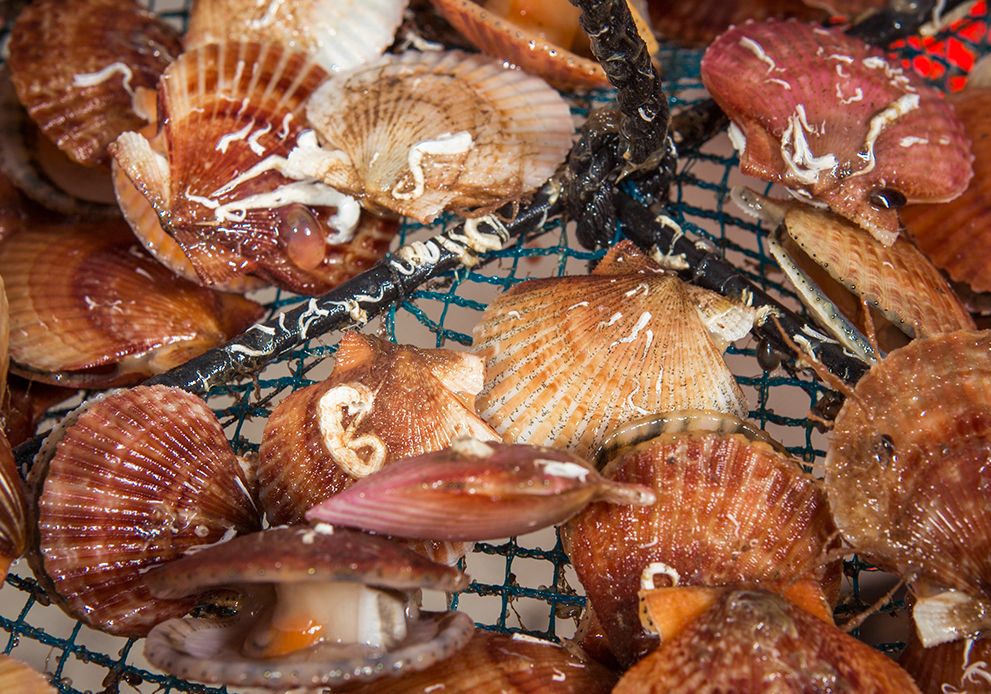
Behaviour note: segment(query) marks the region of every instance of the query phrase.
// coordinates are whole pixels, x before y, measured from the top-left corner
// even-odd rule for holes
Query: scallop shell
[[[56,694],[58,690],[53,687],[46,676],[36,671],[28,665],[8,655],[0,655],[0,691],[11,692],[17,692],[21,694]]]
[[[991,87],[969,87],[965,90],[947,96],[946,100],[954,106],[957,115],[963,123],[975,154],[974,164],[975,175],[966,191],[950,204],[909,205],[901,211],[901,218],[910,236],[936,266],[946,271],[953,280],[966,283],[976,292],[991,292],[991,234],[986,233],[991,217],[991,152],[986,152],[991,130],[991,119],[988,114],[991,107]]]
[[[386,208],[428,224],[445,209],[493,208],[538,188],[555,172],[570,150],[574,129],[567,103],[542,80],[503,66],[489,58],[455,51],[426,53],[412,51],[399,55],[387,55],[375,63],[342,73],[319,88],[307,104],[306,115],[322,140],[322,149],[300,145],[289,158],[290,167],[361,199],[366,206]]]
[[[189,23],[183,42],[187,51],[205,44],[230,40],[277,43],[296,51],[313,54],[321,66],[331,74],[377,59],[393,42],[395,33],[401,23],[408,0],[368,0],[343,2],[339,0],[273,0],[266,2],[251,0],[196,0],[189,14]]]
[[[910,638],[906,647],[897,661],[913,678],[922,694],[950,694],[956,692],[962,694],[991,694],[991,669],[988,664],[991,660],[991,639],[964,639],[926,649],[918,638]]]
[[[51,383],[99,386],[132,382],[167,370],[233,337],[262,316],[262,306],[238,296],[217,293],[176,277],[138,248],[125,224],[104,222],[34,228],[20,233],[0,246],[0,273],[4,277],[10,310],[12,368],[22,376]]]
[[[54,142],[75,161],[92,166],[110,163],[106,147],[122,132],[140,127],[145,123],[144,114],[134,111],[133,95],[137,87],[154,88],[164,69],[181,50],[178,33],[160,18],[130,0],[35,0],[20,15],[11,32],[8,62],[19,97],[31,116]]]
[[[464,402],[481,388],[482,363],[475,355],[443,349],[422,349],[393,343],[349,331],[340,342],[334,371],[327,380],[292,393],[279,404],[266,423],[260,449],[258,475],[262,501],[271,524],[300,523],[306,510],[390,462],[447,447],[456,437],[467,435],[498,442],[499,436]]]
[[[3,432],[0,432],[0,581],[6,576],[10,564],[22,555],[26,549],[28,532],[27,523],[26,503],[21,481],[11,446]]]
[[[488,5],[495,5],[499,3],[476,3],[469,0],[431,0],[436,10],[474,45],[487,54],[542,78],[557,89],[565,90],[607,88],[611,86],[602,67],[593,59],[586,58],[568,50],[572,45],[563,46],[548,38],[544,32],[521,26]],[[573,21],[577,29],[577,11],[573,8],[558,8],[556,20],[564,22],[564,17]]]
[[[564,526],[565,547],[612,650],[621,664],[630,664],[654,643],[640,628],[637,596],[643,576],[668,575],[676,585],[713,586],[734,583],[814,578],[822,581],[833,598],[836,571],[825,567],[824,554],[835,534],[824,496],[811,477],[803,473],[797,461],[742,434],[694,433],[664,434],[641,444],[610,463],[602,473],[613,481],[643,484],[654,489],[658,502],[644,509],[594,503]]]
[[[370,266],[384,255],[398,227],[396,222],[371,218],[359,227],[359,206],[350,198],[316,181],[293,181],[276,171],[306,126],[302,104],[328,75],[309,57],[272,44],[230,43],[210,44],[184,54],[165,71],[160,88],[163,148],[169,157],[158,156],[152,143],[139,133],[125,133],[109,148],[122,170],[153,206],[165,230],[179,242],[204,284],[224,283],[248,272],[294,292],[318,295]]]
[[[667,274],[627,242],[615,246],[591,275],[527,280],[494,300],[473,332],[473,351],[486,360],[486,384],[475,403],[482,417],[508,440],[542,446],[564,448],[583,458],[593,453],[609,431],[629,420],[653,413],[685,409],[712,409],[745,417],[749,411],[744,396],[705,327],[696,294],[674,275]],[[630,373],[630,364],[640,365],[636,373]]]
[[[800,194],[828,204],[833,211],[857,223],[886,245],[892,245],[898,233],[897,210],[872,202],[872,191],[895,191],[911,202],[949,201],[964,192],[972,175],[970,147],[962,125],[936,89],[888,62],[883,53],[837,30],[794,21],[746,23],[722,34],[707,50],[701,65],[703,81],[713,97],[734,122],[730,132],[740,154],[741,170],[748,175],[785,185]],[[755,93],[766,94],[767,98],[753,99]]]
[[[704,48],[713,42],[719,34],[734,26],[742,24],[748,20],[761,21],[772,18],[777,19],[795,18],[805,21],[818,21],[826,18],[821,10],[811,8],[801,0],[739,0],[731,3],[718,0],[691,0],[675,3],[658,0],[649,0],[648,5],[650,17],[656,32],[662,37],[680,45]]]
[[[991,476],[986,462],[991,435],[991,332],[956,332],[913,341],[876,365],[858,384],[837,416],[825,462],[825,483],[836,524],[846,542],[860,554],[910,582],[917,594],[928,599],[933,592],[949,589],[943,598],[969,599],[986,607],[991,601]],[[920,600],[915,609],[917,625],[925,601]],[[954,638],[968,636],[964,628]]]
[[[614,694],[719,694],[726,692],[757,694],[770,691],[782,694],[803,694],[814,691],[854,691],[866,694],[920,694],[910,676],[885,655],[819,618],[789,604],[779,595],[757,590],[726,591],[720,601],[686,628],[683,632],[632,667],[614,688]]]
[[[349,690],[349,694],[408,694],[437,691],[446,694],[529,694],[536,691],[545,694],[608,694],[615,683],[617,677],[591,658],[578,647],[567,642],[563,645],[521,634],[504,634],[477,628],[466,646],[454,654],[422,671],[380,681]]]
[[[197,599],[166,601],[152,599],[141,578],[146,568],[176,559],[193,546],[213,543],[230,533],[252,532],[260,527],[249,484],[213,412],[199,398],[178,389],[140,386],[117,392],[76,411],[46,442],[32,470],[38,525],[32,567],[48,593],[74,617],[112,634],[142,636],[157,622],[183,614],[197,604]]]

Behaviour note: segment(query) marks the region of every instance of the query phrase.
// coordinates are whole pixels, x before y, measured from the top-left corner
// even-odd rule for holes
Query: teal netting
[[[142,642],[103,635],[63,616],[38,587],[23,560],[15,566],[0,594],[0,628],[9,635],[3,650],[48,672],[61,693],[106,692],[223,692],[227,690],[189,683],[151,671],[142,658]],[[554,219],[520,246],[487,255],[477,267],[452,273],[419,289],[365,329],[381,331],[393,340],[425,347],[470,345],[472,327],[493,297],[527,278],[585,273],[588,262],[601,255],[580,249],[569,227]],[[548,530],[502,543],[482,543],[464,561],[464,568],[475,580],[465,592],[445,599],[488,628],[558,639],[572,636],[585,601],[555,532]],[[736,156],[724,134],[696,151],[682,153],[667,212],[687,233],[707,242],[755,283],[795,308],[799,303],[765,248],[762,225],[740,218],[726,196],[731,185],[757,183],[739,174]],[[283,395],[328,376],[339,333],[314,338],[252,379],[212,389],[209,398],[237,452],[257,450],[264,421]],[[825,437],[804,414],[826,393],[814,379],[791,377],[781,370],[765,374],[757,363],[755,342],[745,339],[730,348],[727,359],[751,400],[751,418],[812,467],[825,453]],[[969,17],[935,37],[898,43],[896,54],[906,67],[916,70],[944,89],[959,89],[975,59],[988,51],[988,7],[983,1],[971,9]],[[666,87],[674,110],[705,98],[699,75],[701,51],[662,47]],[[881,596],[894,581],[854,558],[846,563],[847,587],[839,612],[850,616]],[[907,632],[897,599],[864,626],[862,637],[881,649],[893,651]],[[150,2],[153,9],[181,24],[186,17],[184,0]],[[576,115],[612,100],[608,91],[571,100]],[[409,223],[401,231],[399,243],[425,238],[435,232]],[[300,299],[274,292],[266,296],[270,315]],[[52,422],[68,409],[52,412]]]

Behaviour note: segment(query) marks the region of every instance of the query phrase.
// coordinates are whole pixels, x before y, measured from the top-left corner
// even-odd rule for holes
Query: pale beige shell
[[[261,444],[258,473],[262,501],[271,524],[298,523],[309,508],[394,460],[406,458],[447,447],[458,436],[471,436],[485,440],[502,440],[468,405],[482,384],[482,362],[472,354],[443,349],[422,349],[392,343],[373,337],[349,331],[340,342],[334,371],[327,380],[292,393],[279,403],[266,424]]]
[[[57,694],[57,689],[51,685],[47,677],[32,668],[26,664],[8,655],[0,655],[0,691],[21,694]]]
[[[411,53],[387,55],[375,63],[349,71],[325,83],[309,100],[305,114],[320,137],[322,148],[297,147],[289,158],[289,166],[362,200],[366,206],[389,209],[428,223],[446,209],[492,208],[534,190],[552,175],[570,150],[574,128],[567,104],[542,80],[505,67],[488,57],[457,52]]]
[[[187,613],[199,600],[153,601],[141,577],[148,567],[180,557],[191,546],[213,543],[230,534],[257,531],[261,524],[249,482],[215,415],[202,400],[184,391],[162,386],[140,386],[111,394],[74,412],[46,442],[32,470],[38,528],[30,560],[36,575],[46,590],[68,613],[94,627],[119,635],[142,636],[159,621]]]
[[[612,650],[620,663],[630,664],[651,646],[651,640],[640,626],[637,595],[644,577],[677,585],[708,585],[813,578],[823,581],[828,597],[835,598],[836,567],[826,567],[824,555],[835,534],[824,495],[811,477],[802,471],[799,462],[764,443],[752,441],[742,434],[694,432],[662,435],[641,444],[606,466],[604,476],[615,481],[641,483],[653,488],[658,498],[653,506],[637,508],[594,503],[564,526],[565,547]]]
[[[315,55],[318,63],[331,74],[377,59],[393,42],[395,33],[401,23],[408,0],[274,0],[265,3],[254,0],[196,0],[190,10],[188,28],[182,40],[187,51],[205,44],[230,40],[278,43],[291,49]]]
[[[695,295],[678,277],[664,273],[627,241],[614,247],[591,275],[528,280],[502,295],[491,304],[473,331],[473,351],[486,360],[486,383],[476,402],[480,415],[508,440],[550,447],[562,447],[584,458],[592,454],[610,431],[629,420],[656,413],[686,409],[710,409],[745,417],[749,411],[743,394],[706,329]]]

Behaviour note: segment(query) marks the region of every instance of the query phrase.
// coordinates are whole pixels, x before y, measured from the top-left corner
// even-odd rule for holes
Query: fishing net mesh
[[[224,692],[229,690],[187,682],[151,670],[142,657],[143,641],[111,637],[64,616],[46,597],[23,560],[15,564],[0,594],[0,629],[8,635],[3,651],[46,671],[60,692]],[[425,347],[467,348],[471,343],[471,328],[495,296],[527,278],[586,273],[589,263],[602,255],[580,248],[569,225],[553,219],[541,229],[503,251],[488,253],[474,268],[453,272],[418,289],[364,328],[399,342]],[[468,612],[480,627],[506,632],[521,632],[554,640],[573,636],[585,599],[553,528],[535,534],[494,543],[479,543],[462,565],[475,581],[461,594],[438,597],[439,602]],[[739,174],[737,158],[724,134],[695,151],[682,151],[667,213],[691,237],[705,241],[754,282],[792,308],[800,308],[796,297],[767,253],[762,225],[742,218],[726,197],[731,186],[743,183],[767,192],[768,187]],[[325,378],[330,373],[339,333],[313,338],[251,379],[214,388],[208,397],[238,453],[257,450],[264,421],[285,394]],[[727,360],[749,397],[752,419],[811,467],[825,455],[826,438],[805,414],[826,392],[813,378],[793,378],[781,369],[766,374],[756,362],[756,342],[747,338],[728,348]],[[966,16],[934,36],[898,42],[891,53],[902,65],[947,91],[961,89],[975,60],[988,51],[988,6],[979,1]],[[702,51],[661,46],[665,88],[674,111],[706,98],[698,72]],[[896,581],[890,577],[874,582],[880,572],[853,556],[846,561],[844,598],[838,611],[848,616],[864,609]],[[861,636],[882,650],[896,653],[907,630],[900,599],[889,600],[877,617],[883,624],[873,631],[868,620]],[[186,20],[188,0],[150,0],[150,8],[181,26]],[[613,93],[606,91],[568,98],[576,115],[613,101]],[[301,301],[299,297],[273,292],[265,296],[270,316]],[[428,237],[438,230],[405,222],[397,244]],[[48,426],[71,408],[67,405],[51,413]],[[453,226],[457,221],[448,217],[440,225]]]

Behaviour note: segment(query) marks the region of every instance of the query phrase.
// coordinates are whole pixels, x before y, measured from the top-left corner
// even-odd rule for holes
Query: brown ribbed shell
[[[859,694],[920,694],[910,676],[885,655],[819,618],[789,604],[781,596],[757,590],[728,591],[720,601],[692,623],[681,633],[633,666],[613,689],[614,694],[744,694],[807,694],[811,692],[855,692]]]
[[[897,661],[912,676],[922,694],[991,694],[991,669],[988,665],[991,660],[991,639],[965,639],[942,644],[929,648],[924,648],[920,640],[913,636]]]
[[[110,164],[106,147],[122,132],[139,128],[145,124],[144,118],[134,111],[131,92],[138,87],[154,88],[166,67],[181,51],[178,32],[163,20],[131,0],[35,0],[20,15],[11,32],[8,63],[20,100],[48,137],[75,161],[87,165]],[[87,85],[74,84],[83,76],[96,74],[107,69],[106,78]],[[112,68],[116,63],[126,67]]]
[[[26,549],[28,529],[25,496],[11,446],[3,432],[0,430],[0,581],[5,576],[11,562],[21,556]]]
[[[279,403],[266,424],[260,449],[258,475],[262,502],[271,524],[300,523],[306,510],[389,462],[445,448],[458,436],[468,435],[485,440],[501,439],[466,403],[481,386],[481,363],[474,355],[443,349],[420,349],[349,331],[340,342],[334,372],[327,380],[292,393]],[[330,449],[320,429],[320,400],[330,392],[335,404],[328,414],[340,430]]]
[[[810,577],[824,580],[828,594],[833,592],[830,582],[836,576],[823,566],[823,554],[835,532],[824,497],[811,477],[801,471],[799,462],[741,434],[689,433],[665,434],[637,446],[605,467],[604,476],[615,481],[640,483],[653,488],[658,498],[654,506],[633,508],[594,503],[564,526],[565,547],[612,649],[621,663],[629,664],[656,643],[640,627],[637,595],[644,569],[658,561],[677,571],[679,585],[716,585]]]
[[[146,568],[178,558],[192,546],[216,542],[230,532],[245,533],[260,529],[260,514],[255,508],[248,481],[214,413],[198,398],[182,390],[159,386],[140,386],[114,393],[69,416],[58,433],[49,437],[32,472],[38,522],[32,566],[46,589],[71,615],[93,626],[118,635],[141,636],[159,621],[187,613],[199,600],[160,601],[152,598],[141,578]]]
[[[262,316],[262,306],[241,297],[215,292],[173,275],[137,245],[123,221],[69,225],[36,225],[0,245],[0,273],[4,278],[10,311],[11,340],[10,356],[17,373],[32,379],[61,384],[84,384],[99,387],[138,381],[150,375],[160,373],[232,338]]]

